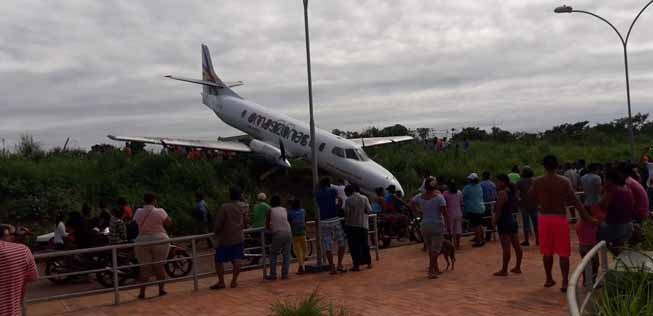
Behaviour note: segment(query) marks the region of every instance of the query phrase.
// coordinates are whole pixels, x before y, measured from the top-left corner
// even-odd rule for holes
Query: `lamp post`
[[[628,61],[627,46],[633,27],[641,15],[653,2],[652,0],[641,9],[632,22],[629,28],[625,38],[621,34],[614,25],[604,18],[594,13],[582,10],[574,10],[572,7],[564,5],[554,9],[554,13],[582,13],[590,15],[599,19],[606,23],[616,32],[619,37],[623,47],[626,82],[627,101],[628,113],[628,124],[630,143],[631,155],[631,159],[636,159],[635,155],[634,140],[634,132],[632,119],[629,74]]]
[[[312,86],[311,61],[310,56],[310,43],[308,21],[308,0],[303,0],[305,34],[306,57],[307,63],[308,85],[309,106],[310,122],[310,136],[312,172],[313,191],[317,189],[318,181],[318,167],[316,131],[315,127],[313,103]],[[317,262],[315,271],[319,271],[323,265],[321,232],[320,225],[320,210],[315,201],[316,233],[316,252]]]

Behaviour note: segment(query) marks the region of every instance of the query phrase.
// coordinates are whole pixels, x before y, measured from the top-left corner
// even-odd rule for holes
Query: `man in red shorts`
[[[540,250],[542,254],[546,277],[545,287],[551,287],[556,284],[552,277],[553,255],[558,254],[563,281],[561,291],[566,293],[570,266],[569,257],[571,253],[570,230],[567,218],[565,206],[571,204],[576,208],[583,219],[590,221],[597,221],[589,215],[576,195],[569,181],[556,173],[559,165],[556,157],[548,154],[543,160],[543,165],[547,173],[534,181],[529,193],[531,200],[536,201],[540,211],[538,221],[538,232],[540,244]]]

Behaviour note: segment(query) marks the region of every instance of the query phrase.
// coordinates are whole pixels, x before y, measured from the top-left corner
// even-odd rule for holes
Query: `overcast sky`
[[[200,43],[206,43],[211,50],[216,71],[224,81],[243,80],[247,85],[235,89],[244,97],[302,120],[308,117],[302,0],[126,1],[2,0],[0,8],[0,137],[12,144],[21,133],[30,133],[48,147],[59,146],[70,136],[74,145],[83,147],[108,141],[106,134],[142,136],[173,136],[204,139],[240,134],[224,124],[201,103],[199,86],[162,79],[163,74],[201,77]],[[309,6],[317,126],[329,130],[336,128],[353,130],[399,123],[409,126],[448,129],[471,125],[485,127],[496,125],[509,130],[537,131],[557,124],[587,119],[593,122],[604,122],[626,114],[622,47],[615,33],[599,20],[583,14],[553,14],[560,1],[530,0],[385,0],[355,1],[347,0],[312,1]],[[636,24],[629,45],[633,112],[653,112],[653,7]],[[567,5],[601,14],[625,32],[645,0],[566,0]]]

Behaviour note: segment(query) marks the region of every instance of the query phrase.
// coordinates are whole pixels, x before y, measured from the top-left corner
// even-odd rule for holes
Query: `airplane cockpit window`
[[[345,157],[345,153],[343,149],[339,147],[334,147],[332,150],[332,154],[333,154],[339,157]]]
[[[346,156],[346,158],[356,160],[360,160],[360,159],[356,153],[356,150],[350,148],[345,150]]]
[[[321,153],[325,148],[326,144],[325,143],[321,143],[319,146],[319,148],[318,148]]]
[[[364,150],[360,149],[356,149],[356,151],[358,155],[359,156],[361,161],[368,161],[370,159],[367,154],[366,154]]]
[[[247,112],[247,110],[243,110],[242,114],[241,112],[241,117],[245,118],[244,117],[246,116]]]

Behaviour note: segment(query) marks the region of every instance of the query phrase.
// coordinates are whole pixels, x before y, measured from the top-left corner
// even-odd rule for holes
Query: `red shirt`
[[[21,315],[21,305],[24,295],[27,282],[38,280],[38,274],[32,253],[28,248],[23,245],[4,241],[0,241],[0,315],[7,316],[17,316]]]
[[[626,185],[633,195],[635,204],[635,217],[639,219],[644,220],[648,218],[649,207],[649,203],[647,193],[643,186],[637,181],[631,177],[626,178]]]
[[[127,221],[131,221],[133,217],[133,209],[129,206],[124,206],[123,209],[123,219]]]

